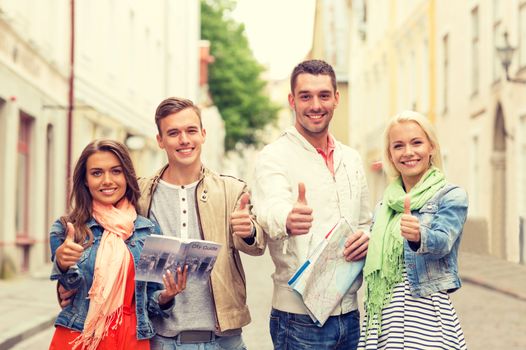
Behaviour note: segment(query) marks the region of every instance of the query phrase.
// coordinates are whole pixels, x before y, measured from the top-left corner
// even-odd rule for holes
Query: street
[[[469,350],[490,349],[526,350],[526,302],[474,285],[465,283],[462,288],[451,296],[458,313],[465,335]],[[256,350],[272,350],[268,327],[268,316],[271,303],[272,285],[270,276],[273,271],[273,264],[267,252],[263,257],[253,257],[243,256],[243,260],[247,277],[248,289],[248,300],[253,320],[251,324],[244,329],[244,338],[248,348]],[[12,350],[42,350],[47,349],[54,329],[47,329],[18,344]]]

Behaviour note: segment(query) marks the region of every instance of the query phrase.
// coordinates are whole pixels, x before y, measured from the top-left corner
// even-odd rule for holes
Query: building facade
[[[518,52],[510,68],[510,76],[525,78],[526,68],[526,1],[471,0],[467,1],[403,0],[381,0],[375,1],[353,0],[353,17],[351,35],[350,85],[351,125],[361,125],[351,129],[351,143],[360,150],[368,165],[371,190],[375,199],[379,199],[386,183],[381,170],[381,133],[387,119],[399,111],[412,109],[427,115],[437,128],[444,157],[444,169],[449,180],[462,186],[469,192],[470,205],[463,241],[463,249],[519,262],[525,262],[524,221],[526,209],[525,140],[526,86],[506,81],[495,48],[503,45],[502,39],[505,30]]]
[[[197,99],[199,91],[199,3],[185,0],[161,1],[154,6],[146,2],[116,0],[104,1],[54,1],[0,0],[0,127],[0,276],[7,277],[18,272],[30,271],[49,260],[48,232],[51,222],[66,211],[66,195],[68,151],[71,155],[71,167],[86,143],[96,138],[107,137],[125,142],[130,149],[138,174],[149,174],[164,161],[164,154],[158,150],[155,138],[154,110],[157,105],[165,96],[176,95]],[[71,65],[70,50],[74,43],[74,96],[71,139],[68,139],[68,119]],[[71,23],[75,23],[73,40]]]

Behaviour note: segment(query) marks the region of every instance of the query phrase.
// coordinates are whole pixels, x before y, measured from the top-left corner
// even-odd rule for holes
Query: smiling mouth
[[[195,148],[185,148],[183,149],[179,149],[175,151],[179,153],[187,154],[191,153],[194,149]]]
[[[413,160],[401,161],[402,164],[410,167],[417,165],[420,161],[420,159],[415,159],[417,160]]]
[[[116,192],[117,190],[117,188],[105,188],[107,189],[101,189],[100,192],[104,193],[102,194],[110,195]]]
[[[325,115],[326,114],[314,114],[310,115],[306,115],[306,117],[312,120],[318,120],[322,119]]]

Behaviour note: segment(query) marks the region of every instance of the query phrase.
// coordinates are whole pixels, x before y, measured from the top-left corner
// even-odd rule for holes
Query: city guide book
[[[300,294],[309,312],[311,318],[320,328],[324,324],[334,309],[340,302],[362,270],[364,265],[364,259],[356,262],[347,262],[343,255],[344,245],[348,237],[354,233],[348,221],[342,218],[326,235],[303,264],[299,267],[288,283],[291,288]]]
[[[207,280],[214,265],[221,247],[221,244],[209,241],[193,239],[184,239],[176,237],[159,235],[151,235],[146,237],[143,249],[141,253],[136,271],[136,280],[147,281],[162,283],[162,277],[169,269],[175,277],[178,266],[184,269],[183,267],[188,264],[188,278],[203,280]]]

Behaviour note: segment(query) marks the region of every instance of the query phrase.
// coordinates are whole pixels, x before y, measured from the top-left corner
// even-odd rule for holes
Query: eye
[[[102,175],[102,171],[99,170],[95,170],[91,172],[91,175],[95,177],[98,177]]]
[[[321,99],[326,100],[330,99],[331,95],[329,94],[323,94],[319,97],[321,97]]]
[[[117,175],[121,174],[123,172],[121,168],[115,168],[113,169],[112,170],[112,174]]]
[[[179,135],[179,131],[175,130],[172,130],[168,131],[167,135],[173,137],[174,137]]]
[[[199,131],[196,129],[191,129],[187,132],[190,134],[195,134]]]
[[[301,95],[299,96],[300,100],[305,101],[309,100],[310,98],[310,96],[308,95]]]

